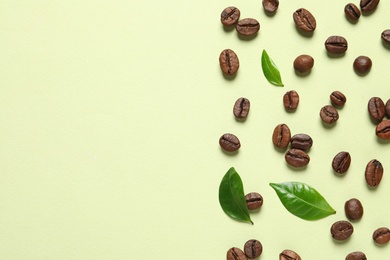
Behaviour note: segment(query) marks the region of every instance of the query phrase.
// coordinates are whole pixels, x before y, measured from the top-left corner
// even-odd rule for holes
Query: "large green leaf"
[[[337,213],[328,203],[321,194],[312,187],[306,184],[298,182],[285,182],[277,184],[275,183],[270,183],[270,185],[276,192],[280,200],[285,207],[288,211],[296,216],[306,220],[317,220],[328,216]]]
[[[231,167],[224,176],[220,184],[219,191],[219,201],[222,208],[227,215],[236,220],[253,223],[250,218],[249,211],[246,204],[245,193],[244,195],[243,185],[240,177],[234,168],[235,167]]]
[[[284,84],[282,82],[281,76],[279,70],[276,65],[265,50],[263,50],[261,60],[262,68],[264,75],[269,82],[277,86],[284,86]]]

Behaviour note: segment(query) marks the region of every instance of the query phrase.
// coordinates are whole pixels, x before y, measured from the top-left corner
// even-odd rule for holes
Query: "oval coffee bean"
[[[344,37],[340,36],[329,36],[325,42],[325,47],[328,52],[332,54],[342,54],[346,52],[348,48],[348,43],[346,39]]]
[[[320,111],[320,116],[323,122],[327,124],[332,124],[336,123],[339,118],[339,115],[337,109],[330,105],[325,105],[327,106],[322,107]]]
[[[295,148],[291,149],[285,154],[285,159],[288,164],[294,167],[303,167],[307,165],[309,163],[310,159],[309,155],[305,152],[299,149],[293,149]]]
[[[378,244],[383,244],[381,245],[388,243],[390,240],[390,232],[389,228],[385,227],[381,227],[381,228],[376,229],[373,234],[373,240]]]
[[[301,260],[301,257],[294,251],[288,249],[284,250],[281,254],[280,252],[279,259],[280,260]]]
[[[276,126],[273,132],[272,139],[272,141],[275,147],[281,149],[285,149],[288,145],[290,142],[291,137],[291,133],[289,127],[285,124],[280,124]]]
[[[225,133],[227,134],[222,135],[219,140],[219,143],[222,149],[228,152],[232,152],[237,151],[240,147],[241,145],[239,139],[234,135],[229,133]]]
[[[239,60],[237,55],[233,50],[229,49],[226,49],[222,51],[219,57],[219,61],[222,72],[226,75],[229,76],[236,74],[236,73],[239,68]]]
[[[388,100],[387,101],[385,105],[385,112],[388,119],[390,119],[390,99]]]
[[[247,257],[246,257],[244,252],[240,249],[235,247],[231,247],[227,252],[227,260],[247,260]]]
[[[381,34],[381,39],[382,39],[384,43],[389,44],[390,44],[390,29],[386,29],[388,30],[384,30]]]
[[[384,118],[386,112],[385,111],[385,105],[381,98],[377,97],[373,97],[369,100],[368,105],[368,112],[372,119],[379,122],[380,121]]]
[[[351,21],[352,21],[356,22],[360,17],[361,13],[359,9],[356,5],[352,3],[348,3],[345,7],[344,10],[346,17]]]
[[[332,165],[332,167],[335,172],[342,174],[346,172],[349,168],[351,161],[351,157],[349,153],[344,151],[343,151],[339,153],[333,158]]]
[[[230,26],[234,24],[239,20],[240,14],[240,10],[237,8],[233,6],[231,6],[224,9],[221,14],[221,19],[220,17],[221,23],[225,26]]]
[[[262,252],[263,248],[261,243],[260,242],[260,241],[254,239],[250,239],[252,240],[249,240],[245,243],[244,248],[245,255],[250,259],[254,259],[260,256]]]
[[[291,137],[291,148],[298,149],[306,151],[310,149],[312,147],[313,141],[311,137],[309,135],[305,134],[295,134],[295,135]]]
[[[370,13],[375,10],[378,5],[380,1],[381,0],[361,0],[360,3],[360,7],[363,13]]]
[[[255,192],[250,192],[252,193],[248,193],[245,197],[246,201],[246,204],[249,210],[255,210],[259,208],[263,205],[263,198],[260,194]]]
[[[345,260],[367,260],[367,259],[366,255],[363,252],[357,251],[353,252],[352,252],[346,256]]]
[[[345,104],[347,100],[344,94],[339,91],[335,91],[331,93],[330,98],[331,101],[333,105],[341,107]]]
[[[384,170],[382,165],[378,160],[374,159],[367,164],[365,172],[365,178],[368,185],[372,187],[375,187],[379,185],[383,176]]]
[[[366,56],[358,56],[354,61],[353,63],[353,67],[356,73],[360,75],[364,75],[368,73],[370,70],[372,66],[372,62],[370,58]]]
[[[251,36],[255,34],[259,31],[260,27],[260,23],[255,19],[251,18],[246,18],[239,21],[236,26],[236,30],[240,35],[247,36]]]
[[[294,69],[298,72],[302,74],[308,73],[313,67],[314,65],[314,60],[310,55],[302,54],[304,55],[300,55],[294,60],[293,65]]]
[[[250,101],[247,99],[242,97],[238,99],[237,100],[234,105],[233,109],[233,113],[236,118],[241,119],[245,119],[248,115],[250,108]]]
[[[331,227],[330,231],[333,238],[334,239],[339,241],[343,241],[349,238],[352,234],[354,230],[354,229],[351,223],[347,221],[336,221]]]
[[[276,12],[276,11],[278,8],[279,4],[279,0],[263,0],[262,3],[263,7],[266,12],[272,13]]]
[[[299,8],[301,9],[297,9],[293,14],[293,19],[297,27],[302,30],[306,32],[313,32],[316,28],[316,20],[314,16],[307,10],[304,8]]]
[[[390,119],[380,122],[376,127],[376,134],[379,138],[384,139],[390,139]]]
[[[297,109],[299,102],[299,96],[297,92],[293,90],[286,92],[283,97],[283,104],[286,110],[289,111],[293,111]]]
[[[346,216],[351,220],[360,220],[362,217],[364,212],[363,207],[361,203],[358,199],[354,198],[351,199],[345,202],[344,208]]]

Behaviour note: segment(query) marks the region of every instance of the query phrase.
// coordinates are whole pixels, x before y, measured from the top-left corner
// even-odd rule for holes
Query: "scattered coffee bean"
[[[245,254],[241,249],[235,247],[231,247],[227,252],[227,260],[247,260],[247,258]]]
[[[344,209],[345,209],[345,213],[349,220],[360,220],[362,217],[364,212],[363,207],[361,203],[358,199],[354,198],[351,199],[345,202]]]
[[[379,138],[384,139],[390,139],[390,119],[380,122],[376,127],[376,134]]]
[[[390,119],[390,99],[388,99],[385,105],[385,110],[387,118]]]
[[[239,68],[239,60],[237,55],[233,50],[229,49],[226,49],[222,51],[219,57],[219,61],[221,69],[224,74],[228,76],[231,76],[235,74]]]
[[[291,137],[291,133],[289,127],[285,124],[280,124],[276,126],[273,132],[272,139],[272,141],[275,147],[281,149],[285,149],[288,145],[290,142]]]
[[[384,30],[381,34],[381,39],[382,39],[384,43],[390,44],[390,29],[386,29],[388,30]]]
[[[249,240],[245,243],[244,248],[245,255],[250,259],[254,259],[260,256],[262,252],[263,248],[261,243],[260,242],[260,241],[254,239],[250,239],[252,240]]]
[[[368,105],[368,110],[369,114],[374,121],[379,122],[384,118],[386,112],[385,105],[381,98],[377,97],[373,97],[369,100]]]
[[[262,3],[264,10],[269,13],[275,13],[278,8],[279,4],[279,0],[263,0]]]
[[[310,149],[312,147],[313,141],[311,137],[309,135],[305,134],[295,134],[295,135],[291,137],[291,148],[298,149],[306,151]]]
[[[368,185],[372,187],[375,187],[379,185],[383,176],[384,170],[382,165],[378,160],[374,159],[367,164],[365,172],[365,178]]]
[[[352,234],[354,230],[353,226],[350,222],[346,221],[336,221],[331,227],[330,231],[333,238],[334,239],[339,241],[343,241],[349,238]]]
[[[239,139],[233,134],[227,133],[223,135],[222,135],[219,140],[219,143],[222,149],[228,152],[233,152],[237,151],[240,147],[241,145]]]
[[[246,199],[246,203],[249,210],[255,210],[259,208],[263,205],[263,198],[260,194],[255,192],[250,192],[252,193],[248,193],[245,197]]]
[[[299,96],[297,92],[293,90],[286,92],[283,97],[283,104],[286,110],[289,111],[293,111],[297,109],[299,102]]]
[[[231,6],[224,9],[221,14],[221,19],[220,17],[221,23],[225,26],[231,26],[236,23],[239,19],[240,15],[240,10],[237,8],[233,6]]]
[[[368,73],[370,70],[372,66],[372,62],[370,58],[366,56],[358,56],[354,61],[353,63],[353,67],[356,73],[360,75],[364,75]]]
[[[242,97],[238,99],[237,100],[235,103],[233,108],[233,112],[234,116],[238,119],[245,119],[248,115],[250,108],[250,101],[247,99]]]
[[[352,252],[346,256],[345,260],[367,260],[367,259],[366,255],[363,252],[357,251],[353,252]]]
[[[383,244],[387,244],[390,240],[390,232],[389,228],[385,227],[382,227],[375,230],[372,237],[375,242],[375,243],[383,245]]]
[[[348,48],[348,43],[346,39],[344,37],[340,36],[329,36],[325,42],[325,47],[327,51],[331,54],[342,54],[346,52]]]
[[[287,153],[285,155],[285,159],[288,164],[294,167],[303,167],[309,164],[310,158],[308,154],[304,151],[299,149],[294,149],[294,148],[287,151]]]
[[[302,74],[308,73],[313,67],[314,65],[314,60],[310,55],[302,54],[304,55],[300,55],[294,60],[293,65],[294,69],[298,72]]]
[[[279,256],[279,260],[301,260],[301,257],[294,251],[287,249],[282,252],[281,252]]]
[[[236,30],[240,35],[247,36],[251,36],[255,34],[259,31],[260,27],[260,23],[255,19],[251,18],[246,18],[239,21],[236,26]]]
[[[344,106],[347,100],[344,94],[339,91],[335,91],[331,93],[330,98],[331,101],[333,105],[340,107]]]
[[[339,118],[339,116],[338,112],[336,108],[330,105],[325,105],[327,106],[322,107],[320,111],[320,116],[323,122],[327,124],[332,124],[336,123]]]
[[[363,13],[370,13],[374,11],[378,5],[380,1],[381,0],[361,0],[360,3],[360,7]]]
[[[360,17],[361,13],[359,9],[356,5],[352,3],[349,3],[345,6],[344,10],[346,17],[351,21],[357,22]]]
[[[348,170],[351,162],[351,157],[349,153],[344,151],[340,152],[333,158],[332,165],[333,170],[338,173],[343,174]]]
[[[316,28],[316,20],[314,16],[307,10],[304,8],[299,8],[301,9],[297,9],[293,14],[293,19],[297,27],[302,30],[306,32],[313,32]]]

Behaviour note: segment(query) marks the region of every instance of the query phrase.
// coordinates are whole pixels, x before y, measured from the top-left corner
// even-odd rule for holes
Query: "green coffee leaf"
[[[243,188],[243,184],[240,177],[234,168],[235,167],[231,167],[224,176],[220,184],[219,189],[219,201],[222,208],[225,213],[233,219],[246,222],[253,223],[250,218],[249,211],[247,207],[246,202],[245,196]]]
[[[282,82],[281,76],[279,71],[276,65],[269,56],[267,52],[264,50],[263,49],[261,60],[262,68],[264,75],[269,82],[277,86],[284,86],[284,84]]]
[[[337,213],[328,203],[321,194],[312,187],[306,184],[298,182],[285,182],[277,184],[275,183],[270,183],[270,185],[276,192],[280,200],[284,206],[289,212],[298,217],[307,220],[317,220],[328,216]]]

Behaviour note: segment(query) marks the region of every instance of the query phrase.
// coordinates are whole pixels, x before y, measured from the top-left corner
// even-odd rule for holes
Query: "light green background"
[[[348,253],[357,250],[364,251],[370,260],[389,259],[390,245],[380,247],[374,244],[371,237],[376,228],[390,225],[390,181],[387,175],[390,168],[390,142],[379,142],[367,112],[367,101],[375,95],[386,101],[390,97],[390,51],[381,44],[380,33],[390,27],[390,1],[381,1],[378,8],[372,15],[362,16],[356,25],[345,20],[343,10],[346,3],[338,0],[320,1],[298,0],[281,2],[276,15],[271,17],[264,13],[260,1],[182,1],[60,0],[12,1],[2,0],[0,4],[0,112],[0,260],[35,259],[225,259],[226,252],[231,246],[242,247],[248,239],[255,238],[262,242],[264,249],[261,259],[277,259],[280,252],[287,248],[297,251],[303,259],[344,259]],[[337,211],[335,215],[313,222],[298,219],[286,211],[268,183],[299,180],[315,187]],[[257,191],[265,197],[261,211],[252,214],[253,225],[237,222],[225,215],[218,202],[218,187],[223,175],[233,165],[239,173],[246,192]],[[311,160],[306,170],[295,171],[286,165],[283,154],[274,149],[271,140],[272,131],[279,122],[288,124],[293,134],[308,133],[315,142],[309,153]],[[334,243],[328,231],[333,222],[346,219],[343,209],[344,202],[353,197],[360,198],[366,212],[361,221],[354,223],[355,232],[346,243]],[[230,4],[239,7],[242,17],[252,17],[259,20],[261,27],[257,37],[248,41],[240,39],[235,31],[225,31],[219,20],[221,11]],[[342,91],[349,98],[334,128],[324,128],[319,117],[319,108],[330,103],[329,94],[336,89]],[[301,6],[310,10],[317,18],[317,28],[312,38],[305,37],[297,32],[291,14]],[[218,62],[220,51],[230,47],[239,55],[241,66],[235,80],[227,80],[222,76]],[[267,82],[261,71],[260,56],[265,48],[280,69],[285,87],[275,87]],[[386,170],[379,188],[371,191],[365,184],[364,171],[367,162],[374,158],[381,161]],[[329,35],[342,35],[350,42],[346,56],[339,58],[328,58],[323,43]],[[344,178],[334,175],[330,166],[333,156],[344,149],[352,155],[352,165]],[[235,133],[241,140],[242,146],[238,154],[229,157],[220,150],[218,139],[225,132]],[[295,75],[292,65],[294,58],[303,53],[311,54],[316,61],[311,74],[304,78]],[[247,97],[252,105],[248,120],[237,123],[232,114],[233,103],[241,96]],[[357,77],[352,68],[353,61],[359,54],[371,57],[374,65],[366,77]],[[286,113],[282,105],[282,94],[293,89],[299,93],[301,100],[296,113]]]

